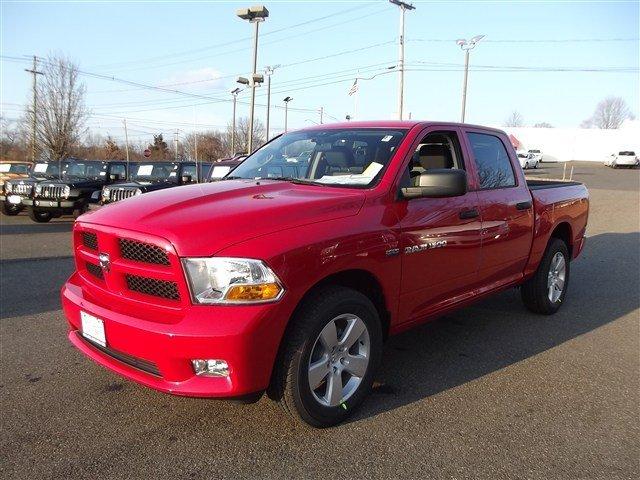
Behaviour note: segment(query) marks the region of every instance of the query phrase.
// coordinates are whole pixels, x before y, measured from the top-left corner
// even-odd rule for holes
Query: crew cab
[[[103,187],[100,197],[100,205],[104,205],[145,193],[158,190],[204,181],[209,171],[211,163],[179,162],[144,162],[131,165],[131,171],[128,182],[114,184]]]
[[[605,166],[608,166],[612,168],[624,167],[637,168],[640,164],[640,157],[636,155],[635,151],[621,151],[617,153],[614,153],[607,157],[604,162]]]
[[[409,121],[337,123],[284,133],[256,151],[222,181],[152,192],[79,217],[73,231],[76,270],[61,290],[70,341],[88,357],[118,374],[159,391],[185,396],[255,400],[265,391],[297,420],[316,426],[333,426],[352,414],[370,391],[386,338],[502,290],[519,286],[525,307],[540,314],[551,315],[565,304],[571,263],[584,248],[589,205],[587,189],[580,182],[527,181],[504,131],[464,124]]]
[[[64,215],[72,215],[76,212],[83,213],[87,210],[90,203],[96,203],[103,186],[125,179],[127,174],[127,164],[123,161],[90,161],[73,159],[60,162],[60,174],[58,179],[42,181],[35,184],[32,197],[27,203],[30,217],[35,222],[43,223]]]
[[[23,177],[5,180],[3,184],[3,189],[0,201],[2,204],[2,213],[9,216],[18,215],[31,201],[34,185],[43,180],[58,178],[60,164],[57,162],[37,162],[30,171],[30,175]]]

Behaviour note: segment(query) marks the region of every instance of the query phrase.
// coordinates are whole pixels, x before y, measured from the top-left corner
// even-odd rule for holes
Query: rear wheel
[[[45,223],[49,222],[52,218],[53,217],[51,213],[50,212],[34,210],[32,209],[30,210],[29,211],[29,217],[34,221],[38,223]]]
[[[10,216],[14,216],[19,214],[22,209],[22,207],[18,205],[9,204],[5,202],[3,202],[2,207],[2,213],[5,215]]]
[[[548,315],[555,313],[560,307],[565,297],[569,281],[570,270],[569,255],[567,246],[562,240],[552,237],[535,275],[522,285],[521,292],[522,299],[526,307],[533,312]]]
[[[381,355],[382,345],[382,335],[378,313],[371,301],[361,293],[344,287],[329,287],[318,290],[308,298],[292,319],[292,327],[284,341],[285,345],[277,364],[269,395],[279,402],[284,409],[297,420],[316,427],[324,427],[336,425],[351,415],[369,393]]]

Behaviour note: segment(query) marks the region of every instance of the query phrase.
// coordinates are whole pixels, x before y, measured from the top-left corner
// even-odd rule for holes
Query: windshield
[[[77,162],[62,162],[62,178],[65,179],[71,178],[92,179],[98,179],[106,177],[107,165],[105,162],[94,162],[90,161],[86,162]]]
[[[177,163],[166,163],[142,163],[132,167],[131,179],[135,181],[166,181],[170,180],[177,181],[177,174],[179,166]]]
[[[37,178],[57,178],[59,175],[59,165],[56,161],[55,163],[38,163],[34,166],[33,171],[33,176]]]
[[[635,156],[635,152],[631,151],[623,151],[618,153],[620,154],[618,155],[623,156]]]
[[[261,179],[282,179],[348,187],[352,186],[365,187],[374,184],[381,176],[405,134],[407,130],[393,129],[366,129],[344,128],[325,130],[309,130],[287,133],[262,147],[237,167],[225,178]]]
[[[0,166],[0,173],[26,174],[28,173],[28,164],[18,164],[2,163]]]

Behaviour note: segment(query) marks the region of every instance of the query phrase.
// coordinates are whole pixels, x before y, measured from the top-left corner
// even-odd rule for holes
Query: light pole
[[[284,129],[285,133],[287,132],[288,116],[288,103],[293,100],[293,98],[289,96],[288,96],[283,99],[283,100],[285,104],[285,110]]]
[[[464,123],[465,121],[466,99],[467,91],[468,76],[469,58],[469,54],[470,50],[474,48],[479,41],[483,39],[485,35],[477,35],[468,40],[464,39],[458,39],[456,42],[465,53],[465,58],[464,77],[463,82],[462,103],[461,122]]]
[[[251,154],[253,149],[253,135],[254,117],[255,95],[255,91],[257,80],[263,76],[257,76],[257,56],[258,44],[259,24],[269,16],[268,10],[263,6],[253,6],[253,7],[237,10],[236,15],[241,18],[255,24],[253,58],[252,67],[251,90],[250,112],[249,121],[248,144],[248,153]]]
[[[403,111],[404,103],[403,99],[404,93],[404,39],[405,10],[414,10],[415,6],[400,0],[389,0],[390,3],[397,5],[400,9],[400,22],[399,45],[399,58],[398,62],[399,76],[398,107],[399,120],[403,120]]]
[[[266,127],[266,140],[269,141],[270,125],[270,104],[271,82],[271,76],[277,68],[281,66],[280,64],[272,66],[265,66],[265,74],[267,77],[267,104]]]
[[[232,158],[235,154],[235,142],[236,120],[236,107],[237,95],[241,92],[241,88],[236,88],[231,91],[233,98],[233,119],[232,123],[231,142],[231,150],[230,155]]]

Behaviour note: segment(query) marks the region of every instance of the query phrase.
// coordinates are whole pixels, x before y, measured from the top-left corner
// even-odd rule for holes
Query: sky
[[[235,10],[258,2],[174,1],[136,2],[102,1],[36,2],[1,1],[0,87],[2,116],[10,121],[19,118],[31,96],[31,77],[25,70],[29,56],[64,55],[78,64],[87,90],[86,104],[91,113],[87,124],[93,132],[124,139],[122,119],[126,117],[131,141],[148,141],[154,132],[169,135],[224,128],[232,118],[231,90],[236,88],[235,78],[251,71],[253,26],[235,16]],[[464,55],[454,40],[482,34],[487,36],[471,51],[466,122],[500,126],[513,110],[518,110],[528,125],[546,121],[556,127],[574,127],[590,116],[599,100],[611,95],[623,97],[637,117],[640,112],[639,42],[640,2],[634,1],[414,1],[415,9],[406,13],[405,50],[405,115],[414,119],[460,121]],[[322,106],[325,123],[345,119],[346,114],[361,120],[397,118],[398,72],[387,68],[398,64],[399,8],[386,1],[268,1],[264,2],[271,15],[260,27],[258,69],[279,64],[272,77],[271,134],[284,129],[283,97],[290,96],[289,129],[318,124]],[[256,119],[266,120],[266,86],[257,89]],[[248,116],[248,90],[238,96],[238,116]],[[169,92],[134,86],[119,80],[180,91]],[[360,77],[358,95],[347,95],[356,77]]]

